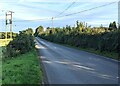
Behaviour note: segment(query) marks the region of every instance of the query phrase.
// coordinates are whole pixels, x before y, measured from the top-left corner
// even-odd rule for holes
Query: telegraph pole
[[[10,38],[12,39],[12,13],[15,13],[11,11],[9,11],[10,13],[10,30],[11,34]]]
[[[53,16],[52,19],[52,28],[54,28],[53,23]]]
[[[120,28],[120,0],[118,3],[118,29],[120,29],[119,26]]]
[[[10,26],[10,37],[12,40],[12,13],[15,13],[13,11],[10,11],[6,12],[6,40],[7,38],[7,27],[9,23]],[[10,16],[10,19],[8,19],[8,16]]]
[[[5,38],[7,39],[7,11],[5,14],[5,28],[6,34]]]

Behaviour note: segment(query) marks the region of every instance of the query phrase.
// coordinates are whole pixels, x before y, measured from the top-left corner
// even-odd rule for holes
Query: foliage
[[[6,32],[0,32],[0,39],[5,39],[6,37]],[[15,38],[18,34],[17,33],[13,33],[12,31],[12,39],[13,38]],[[7,37],[9,40],[10,37],[11,32],[10,34],[10,32],[7,32]]]
[[[40,84],[42,80],[42,73],[40,69],[39,63],[37,57],[36,51],[34,50],[31,51],[20,56],[15,57],[17,58],[12,58],[8,60],[3,61],[2,64],[2,82],[3,86],[5,84]]]
[[[95,27],[91,28],[91,27],[86,25],[85,23],[79,22],[77,20],[76,25],[76,27],[73,27],[67,26],[63,28],[54,28],[48,29],[44,32],[41,32],[43,33],[38,36],[40,37],[47,40],[58,43],[66,44],[71,45],[76,47],[87,48],[91,48],[95,50],[100,50],[101,52],[105,51],[110,52],[114,52],[118,53],[118,46],[119,48],[118,40],[118,36],[120,33],[115,26],[115,25],[113,25],[112,28],[114,27],[116,29],[112,30],[109,30],[109,28],[101,26],[99,27]],[[115,24],[115,21],[114,23]]]
[[[19,34],[22,35],[22,34],[25,35],[23,34],[29,35],[33,35],[33,31],[32,28],[28,28],[28,29],[21,31],[19,31]]]
[[[14,39],[12,39],[14,40],[10,42],[6,47],[6,55],[5,53],[6,57],[13,57],[18,55],[21,54],[25,53],[33,49],[34,45],[34,37],[32,36],[33,32],[32,29],[26,29],[28,30],[20,31],[18,36]]]
[[[114,22],[109,24],[109,30],[116,30],[117,28],[115,20]]]
[[[43,32],[43,28],[44,27],[40,26],[38,27],[37,27],[35,32],[34,35],[36,36],[42,33]]]

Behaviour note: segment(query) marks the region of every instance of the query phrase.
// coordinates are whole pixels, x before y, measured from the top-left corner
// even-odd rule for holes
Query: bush
[[[44,32],[44,34],[38,35],[42,38],[53,42],[65,44],[71,45],[77,47],[87,48],[91,48],[95,50],[100,50],[101,52],[105,51],[109,52],[113,52],[118,53],[118,47],[119,45],[118,40],[118,36],[120,33],[120,31],[117,30],[115,31],[106,32],[96,33],[93,28],[92,32],[93,30],[92,34],[90,31],[90,33],[86,32],[78,32],[73,29],[74,30],[69,31],[69,33],[65,31],[62,28],[59,32],[59,29],[57,32],[53,32],[49,34],[50,33]],[[53,30],[48,30],[51,31]]]
[[[14,40],[10,42],[6,47],[6,57],[12,57],[16,56],[20,54],[23,54],[33,49],[34,47],[34,37],[30,34],[28,34],[20,32],[20,34],[14,39],[12,39]]]

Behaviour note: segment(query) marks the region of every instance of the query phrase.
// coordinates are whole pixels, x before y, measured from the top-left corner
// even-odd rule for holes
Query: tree
[[[47,30],[51,28],[49,27],[46,28]]]
[[[28,28],[28,29],[21,31],[19,31],[19,34],[22,35],[24,34],[29,35],[33,35],[33,31],[32,28]]]
[[[33,31],[32,28],[28,28],[26,31],[26,34],[31,35],[33,35]]]
[[[79,32],[83,32],[84,27],[85,27],[83,23],[78,21],[76,21],[76,26],[77,24],[76,30]]]
[[[112,25],[113,28],[116,29],[117,29],[116,22],[114,21]]]
[[[109,24],[109,29],[107,30],[113,31],[111,30],[116,30],[117,28],[115,20],[114,22]]]
[[[112,29],[112,23],[109,24],[109,29],[107,29],[111,31]]]
[[[24,53],[28,52],[33,49],[35,45],[34,42],[34,37],[30,34],[34,31],[30,28],[27,29],[22,31],[20,31],[19,35],[15,36],[17,37],[15,38],[11,41],[10,42],[6,47],[6,57],[12,57],[16,56],[20,54],[24,54]]]
[[[60,28],[56,28],[52,29],[52,28],[45,31],[42,34],[38,35],[42,38],[53,42],[65,44],[77,47],[87,48],[91,48],[96,50],[100,50],[102,53],[102,51],[115,52],[115,53],[117,52],[118,42],[118,33],[117,29],[115,32],[116,24],[115,22],[111,23],[110,22],[109,28],[112,31],[105,31],[109,29],[106,27],[103,27],[102,25],[98,27],[93,27],[89,26],[85,27],[85,24],[82,22],[80,22],[76,21],[76,23],[77,27],[71,27],[67,25],[65,26],[67,27]]]
[[[41,34],[42,34],[43,30],[43,28],[44,27],[40,26],[36,28],[35,33],[34,35],[37,36]]]

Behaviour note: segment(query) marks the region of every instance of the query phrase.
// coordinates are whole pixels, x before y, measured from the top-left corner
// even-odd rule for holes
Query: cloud
[[[51,27],[52,23],[51,20],[51,17],[58,15],[60,13],[74,1],[75,1],[77,2],[69,9],[64,13],[61,15],[64,15],[77,12],[88,9],[105,4],[109,2],[112,2],[116,0],[113,0],[77,0],[78,1],[74,0],[1,0],[0,3],[0,9],[3,10],[11,10],[15,12],[13,15],[13,21],[26,20],[34,20],[36,21],[31,21],[15,22],[13,23],[13,27],[15,31],[24,29],[28,27],[30,27],[34,28],[40,25],[42,25],[45,27]],[[89,11],[85,12],[70,16],[68,16],[57,18],[54,19],[54,26],[57,27],[62,27],[66,25],[71,25],[73,26],[75,24],[76,20],[88,22],[88,24],[90,24],[93,26],[98,26],[101,24],[105,25],[106,26],[110,23],[108,22],[116,21],[118,20],[117,11],[118,10],[117,3],[115,4],[104,7]],[[5,14],[4,12],[0,14],[0,19],[5,19]],[[43,19],[46,18],[50,18],[50,19],[42,20],[41,21],[38,19]],[[1,25],[1,28],[5,28],[4,25]],[[15,28],[14,24],[18,25]],[[17,28],[19,29],[16,29]]]
[[[110,2],[119,1],[117,0],[24,0],[24,2],[53,2],[57,3],[55,2],[60,3],[69,3],[74,1],[77,2]],[[21,1],[22,0],[20,0],[20,1]]]
[[[25,1],[26,0],[20,0],[17,2],[21,3]]]

